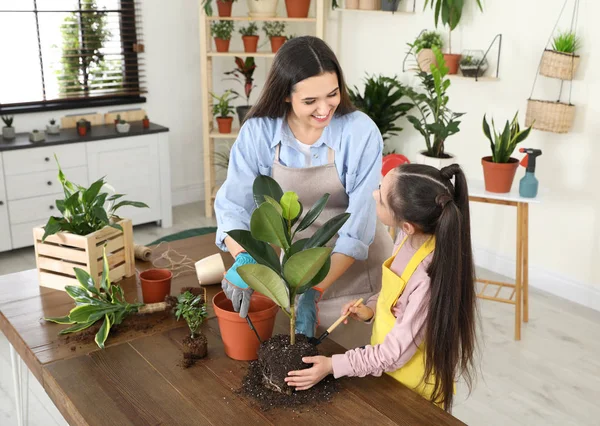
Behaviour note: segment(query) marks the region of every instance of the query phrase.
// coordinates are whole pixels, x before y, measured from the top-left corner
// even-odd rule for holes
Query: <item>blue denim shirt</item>
[[[349,205],[347,211],[352,214],[349,219],[339,231],[339,236],[333,251],[341,253],[358,260],[366,260],[368,253],[368,248],[374,239],[377,218],[372,193],[379,185],[381,175],[383,142],[382,137],[375,123],[364,113],[357,111],[341,117],[334,117],[317,142],[311,146],[312,160],[312,167],[326,164],[328,148],[335,150],[335,165],[341,181],[349,198]],[[288,167],[301,168],[305,166],[305,156],[294,147],[295,138],[283,118],[254,118],[246,121],[231,149],[227,179],[216,194],[215,209],[218,226],[216,240],[217,246],[224,251],[228,251],[223,241],[227,236],[224,232],[236,229],[249,230],[250,217],[255,207],[253,199],[252,187],[255,177],[259,174],[271,176],[276,146],[281,142],[280,155],[280,163]]]

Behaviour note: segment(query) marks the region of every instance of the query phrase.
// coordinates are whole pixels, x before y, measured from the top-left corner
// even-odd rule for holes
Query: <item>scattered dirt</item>
[[[76,351],[76,346],[74,345],[70,347],[70,349],[72,352]]]
[[[207,338],[203,334],[199,334],[193,339],[188,335],[183,341],[183,361],[182,368],[188,368],[193,366],[196,361],[203,358],[207,355]]]

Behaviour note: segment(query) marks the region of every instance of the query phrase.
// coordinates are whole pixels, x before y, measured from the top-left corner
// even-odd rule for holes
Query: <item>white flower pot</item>
[[[15,128],[13,127],[6,127],[6,126],[2,128],[2,135],[3,139],[7,140],[14,139],[15,137]]]
[[[49,134],[56,135],[60,133],[60,128],[58,124],[53,124],[55,125],[48,124],[47,126],[46,124],[47,133]]]
[[[130,124],[128,123],[123,123],[125,124],[119,123],[117,123],[116,128],[118,133],[125,133],[129,132],[130,128]]]
[[[247,3],[250,17],[262,17],[260,18],[269,17],[275,17],[277,12],[278,0],[247,0]]]
[[[451,157],[449,158],[438,158],[426,156],[425,153],[427,151],[420,151],[416,157],[416,164],[424,164],[432,166],[438,169],[441,169],[452,164],[457,163],[456,158],[453,154],[447,152],[445,153]]]
[[[43,132],[38,132],[31,132],[29,135],[29,139],[30,141],[35,143],[37,142],[41,142],[45,140],[45,133]]]

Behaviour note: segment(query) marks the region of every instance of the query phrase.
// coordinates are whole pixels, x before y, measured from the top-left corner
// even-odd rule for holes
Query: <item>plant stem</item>
[[[295,324],[296,320],[294,307],[292,304],[290,307],[290,314],[291,312],[290,321],[290,345],[294,345],[295,343]]]

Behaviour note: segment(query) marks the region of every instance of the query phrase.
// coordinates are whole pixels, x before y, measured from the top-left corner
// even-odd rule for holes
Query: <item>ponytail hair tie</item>
[[[447,193],[444,192],[437,195],[435,200],[437,205],[438,205],[443,209],[449,202],[453,201],[453,199],[451,195]]]

